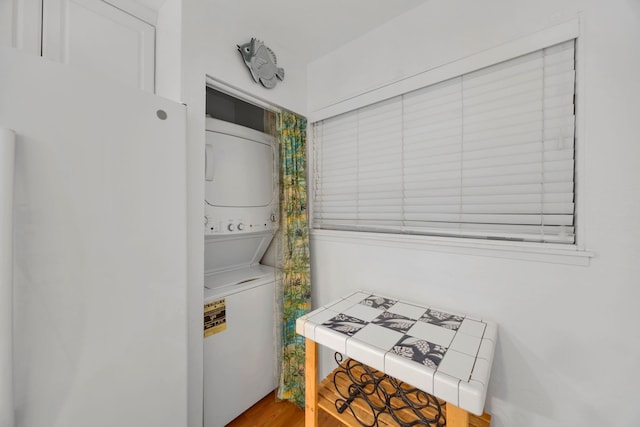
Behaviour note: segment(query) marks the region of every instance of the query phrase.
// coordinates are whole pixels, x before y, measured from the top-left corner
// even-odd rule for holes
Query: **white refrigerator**
[[[5,146],[0,151],[0,194],[3,214],[0,219],[4,273],[0,277],[0,367],[0,427],[186,427],[187,413],[186,223],[186,106],[37,57],[6,48],[0,50],[0,142]],[[15,153],[9,147],[15,138]]]

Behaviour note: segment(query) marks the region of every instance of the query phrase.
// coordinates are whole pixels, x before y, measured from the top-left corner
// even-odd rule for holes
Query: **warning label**
[[[226,329],[226,302],[224,298],[219,300],[213,301],[204,305],[204,338],[208,337],[223,331]]]

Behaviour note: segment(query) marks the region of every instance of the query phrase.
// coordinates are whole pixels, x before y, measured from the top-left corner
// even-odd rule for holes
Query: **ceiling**
[[[266,1],[236,0],[228,3],[233,4],[236,14],[254,22],[248,28],[257,28],[266,40],[268,34],[279,44],[306,62],[310,62],[332,51],[347,42],[357,38],[376,27],[424,3],[427,0],[272,0]]]
[[[276,44],[294,53],[305,62],[310,62],[330,52],[345,43],[357,38],[376,27],[424,3],[429,0],[247,0],[209,0],[214,7],[219,3],[219,9],[229,16],[228,22],[236,22],[251,30],[267,43]],[[157,11],[167,0],[136,0],[140,3]]]

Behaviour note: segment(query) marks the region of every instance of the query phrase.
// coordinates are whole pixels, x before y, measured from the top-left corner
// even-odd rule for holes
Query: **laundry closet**
[[[207,88],[206,144],[205,148],[204,246],[204,427],[224,426],[277,387],[276,366],[275,311],[276,271],[274,267],[260,263],[278,231],[278,151],[275,137],[265,132],[273,126],[275,114],[211,88]]]

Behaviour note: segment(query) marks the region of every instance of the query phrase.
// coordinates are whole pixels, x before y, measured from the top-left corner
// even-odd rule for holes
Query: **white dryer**
[[[204,427],[223,427],[277,387],[276,369],[275,316],[275,268],[259,264],[277,229],[277,152],[273,137],[238,125],[207,118],[205,221],[204,358]]]
[[[207,117],[206,122],[207,127],[205,153],[205,235],[235,235],[270,230],[275,232],[277,225],[278,154],[275,139],[270,135],[231,123]]]

